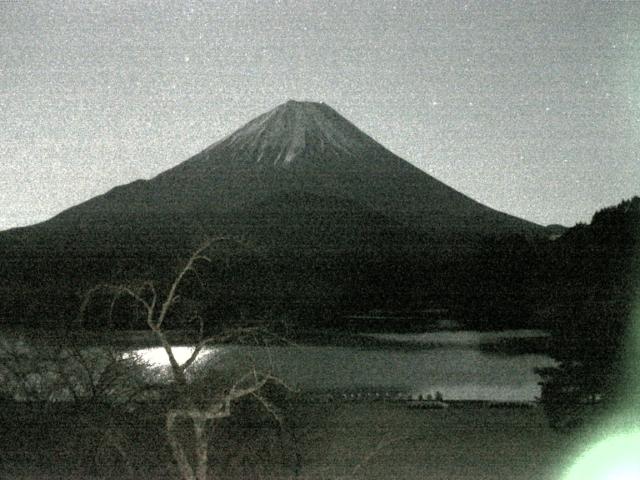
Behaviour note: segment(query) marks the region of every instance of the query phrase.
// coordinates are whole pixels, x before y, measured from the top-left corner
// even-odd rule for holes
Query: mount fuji
[[[289,101],[258,117],[230,135],[187,160],[149,180],[136,180],[71,208],[43,223],[0,233],[0,247],[6,254],[1,262],[23,289],[68,287],[71,291],[102,278],[115,278],[124,271],[135,278],[147,271],[144,264],[175,263],[175,258],[207,235],[229,235],[246,237],[264,250],[251,275],[243,277],[245,289],[268,276],[272,284],[296,285],[290,298],[315,296],[320,285],[342,297],[350,297],[367,282],[379,283],[381,289],[394,290],[386,282],[400,281],[407,266],[416,271],[434,270],[436,264],[452,263],[478,248],[484,238],[517,234],[544,236],[544,227],[489,208],[442,183],[386,149],[330,107],[320,103]],[[290,289],[271,286],[285,302]],[[255,287],[255,302],[268,296],[264,289]],[[303,286],[313,277],[314,288]]]
[[[395,155],[361,131],[330,107],[319,103],[289,101],[258,117],[227,137],[186,161],[148,181],[140,180],[117,188],[64,212],[36,228],[80,228],[83,224],[100,229],[117,229],[130,217],[145,223],[152,218],[172,219],[181,224],[222,214],[234,216],[232,223],[242,224],[245,214],[260,220],[262,210],[290,208],[292,212],[300,209],[324,211],[339,208],[360,214],[365,211],[376,217],[382,216],[435,238],[447,240],[517,232],[542,232],[542,227],[489,208],[454,190]]]

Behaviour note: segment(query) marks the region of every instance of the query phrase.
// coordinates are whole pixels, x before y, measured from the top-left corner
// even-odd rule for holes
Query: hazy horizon
[[[154,176],[182,162],[256,117],[289,99],[325,102],[392,152],[455,189],[492,208],[541,224],[588,222],[595,211],[640,193],[640,34],[633,21],[640,16],[640,3],[601,2],[504,4],[419,2],[355,2],[345,5],[328,2],[193,2],[178,5],[152,1],[102,3],[66,1],[55,2],[0,2],[0,19],[5,27],[0,34],[0,118],[5,127],[0,132],[0,230],[37,223],[119,185]]]

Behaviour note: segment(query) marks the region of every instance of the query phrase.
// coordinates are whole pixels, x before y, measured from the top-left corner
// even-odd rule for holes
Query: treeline
[[[482,329],[507,328],[544,328],[552,334],[549,354],[559,363],[557,367],[537,370],[541,377],[542,401],[552,425],[561,428],[579,425],[589,417],[589,413],[620,401],[625,394],[625,354],[634,314],[633,307],[640,302],[640,197],[635,197],[596,212],[589,224],[580,223],[564,232],[557,239],[529,238],[515,236],[487,241],[478,256],[470,260],[470,270],[475,273],[468,277],[472,282],[458,308],[459,319],[466,327]]]
[[[311,232],[306,232],[307,249],[296,249],[293,243],[280,244],[253,239],[245,245],[222,244],[212,254],[213,263],[204,267],[185,289],[183,302],[199,303],[203,317],[212,324],[244,318],[281,318],[304,327],[340,326],[340,318],[381,310],[389,312],[446,309],[463,327],[481,329],[518,328],[558,328],[578,305],[628,305],[630,300],[629,280],[633,277],[633,253],[637,247],[638,197],[595,213],[591,225],[578,224],[556,239],[532,235],[515,235],[460,242],[420,238],[415,231],[411,243],[401,243],[409,230],[397,229],[363,239],[360,230],[352,233],[325,252],[326,241],[317,242]],[[168,235],[135,233],[127,230],[92,232],[92,238],[79,245],[68,232],[35,231],[0,235],[0,265],[4,270],[0,285],[0,323],[68,327],[75,324],[85,293],[97,284],[154,280],[161,288],[202,238],[183,238],[178,231]],[[93,328],[135,328],[139,322],[126,304],[104,309],[96,298],[96,310],[85,315]],[[201,237],[220,234],[203,230]],[[459,247],[473,243],[476,249]],[[292,242],[290,234],[279,237]]]
[[[590,412],[617,403],[625,394],[624,382],[626,365],[624,359],[628,335],[633,327],[633,307],[640,297],[640,198],[634,197],[615,206],[600,210],[594,215],[590,224],[580,224],[567,231],[554,245],[552,261],[549,265],[552,280],[547,291],[549,302],[554,307],[549,313],[552,342],[551,356],[559,362],[557,367],[541,369],[542,400],[552,424],[559,428],[575,426],[584,422]]]

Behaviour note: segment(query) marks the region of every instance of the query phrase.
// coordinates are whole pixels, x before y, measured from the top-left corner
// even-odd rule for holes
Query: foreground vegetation
[[[317,404],[299,400],[286,406],[288,421],[283,425],[262,414],[258,405],[247,399],[241,407],[242,414],[224,420],[216,424],[210,447],[211,455],[210,478],[227,479],[333,479],[342,478],[463,480],[470,479],[552,480],[556,478],[571,437],[553,431],[547,426],[542,409],[497,409],[468,405],[441,410],[416,410],[397,403],[376,402]],[[97,480],[126,479],[174,479],[179,477],[179,469],[173,460],[161,417],[146,410],[131,412],[92,405],[82,409],[64,405],[6,404],[0,410],[0,430],[2,437],[0,477],[10,479],[50,479],[91,478]]]

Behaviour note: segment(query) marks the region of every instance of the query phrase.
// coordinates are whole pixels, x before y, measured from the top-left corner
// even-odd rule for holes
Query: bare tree
[[[234,403],[244,397],[250,396],[258,400],[268,412],[278,418],[278,412],[268,399],[259,393],[268,382],[285,384],[270,373],[252,367],[229,385],[204,398],[195,398],[189,373],[193,368],[207,345],[223,343],[248,335],[257,333],[258,329],[254,327],[233,329],[204,337],[204,323],[202,317],[195,315],[191,319],[199,325],[199,334],[192,352],[185,361],[179,362],[172,344],[167,335],[166,322],[180,296],[178,292],[187,274],[197,275],[196,266],[200,263],[211,263],[211,258],[205,254],[214,243],[232,241],[224,236],[206,241],[194,251],[169,285],[165,295],[161,296],[153,281],[145,281],[135,285],[100,285],[89,291],[82,306],[83,311],[88,305],[93,294],[99,290],[106,290],[112,295],[111,310],[119,297],[128,296],[142,309],[145,323],[165,352],[168,360],[171,378],[176,390],[176,400],[165,412],[165,428],[171,450],[183,480],[209,480],[209,435],[213,421],[231,416]],[[191,423],[192,434],[190,442],[184,442],[179,433],[177,423],[185,420]],[[188,445],[192,447],[193,452],[188,452]]]
[[[26,401],[52,402],[59,401],[115,403],[129,404],[143,393],[148,383],[144,362],[135,356],[110,347],[96,347],[83,349],[72,343],[66,345],[57,343],[43,345],[20,338],[0,339],[0,382],[4,395],[17,400]]]
[[[129,408],[139,403],[149,386],[149,371],[140,358],[111,347],[98,346],[82,348],[72,342],[30,340],[21,335],[16,338],[0,339],[0,396],[12,403],[16,401],[23,407],[34,402],[38,409],[43,407],[49,411],[44,416],[60,414],[60,410],[54,406],[80,408],[88,418],[96,419],[96,412],[105,409],[124,407]],[[88,430],[93,441],[79,443],[73,446],[75,467],[88,468],[102,468],[104,454],[116,455],[118,464],[126,467],[130,478],[134,476],[131,460],[127,453],[131,448],[130,443],[118,424],[111,422],[107,425],[93,421],[82,423],[78,430]],[[19,408],[18,412],[30,411]]]
[[[46,401],[55,396],[55,389],[47,387],[57,381],[52,367],[53,357],[48,351],[45,356],[42,351],[36,355],[20,337],[15,339],[0,339],[0,381],[4,396],[20,400],[41,401]]]

